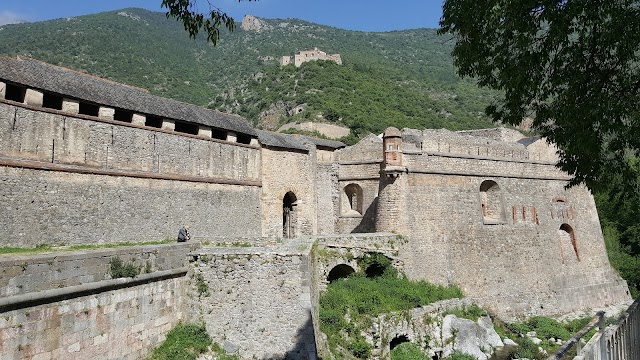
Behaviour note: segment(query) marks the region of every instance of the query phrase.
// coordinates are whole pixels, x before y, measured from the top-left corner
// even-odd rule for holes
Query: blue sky
[[[397,0],[393,1],[371,0],[262,0],[255,2],[231,0],[208,0],[214,5],[240,21],[245,14],[266,18],[297,18],[317,23],[351,30],[372,31],[384,31],[427,27],[435,28],[441,15],[442,0]],[[140,7],[156,11],[164,11],[160,8],[161,0],[0,0],[0,25],[22,21],[38,21],[76,16],[131,7]],[[198,0],[199,5],[204,12],[208,9],[207,0]]]

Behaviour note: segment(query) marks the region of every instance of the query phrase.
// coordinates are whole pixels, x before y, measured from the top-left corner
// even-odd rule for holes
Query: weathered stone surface
[[[493,327],[493,323],[489,317],[482,317],[476,322],[470,320],[457,318],[455,315],[448,315],[444,317],[442,327],[442,335],[444,343],[451,342],[453,351],[457,350],[463,353],[472,355],[478,359],[487,359],[492,353],[494,348],[505,346]],[[449,351],[445,350],[445,354]]]
[[[182,308],[184,285],[184,277],[167,279],[86,296],[77,297],[52,303],[3,312],[0,322],[0,360],[16,359],[133,359],[144,358],[149,351],[163,341],[168,331],[184,318]]]
[[[241,29],[247,31],[254,31],[259,32],[271,29],[272,27],[265,22],[251,15],[245,15],[240,26]]]
[[[80,106],[79,101],[70,99],[63,99],[62,106],[62,111],[73,114],[78,114],[79,112]]]
[[[25,104],[33,106],[42,106],[43,104],[43,96],[44,96],[42,92],[34,89],[26,89],[24,101]]]
[[[115,109],[107,107],[101,106],[98,111],[98,117],[112,120],[114,119]]]

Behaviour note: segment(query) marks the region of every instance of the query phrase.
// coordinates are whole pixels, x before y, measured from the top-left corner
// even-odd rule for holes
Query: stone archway
[[[355,273],[355,269],[352,267],[346,264],[339,264],[332,268],[327,276],[327,281],[330,283],[340,279],[345,278],[354,273]]]
[[[293,192],[287,192],[283,198],[283,231],[282,233],[284,238],[292,238],[296,237],[297,233],[297,198]]]

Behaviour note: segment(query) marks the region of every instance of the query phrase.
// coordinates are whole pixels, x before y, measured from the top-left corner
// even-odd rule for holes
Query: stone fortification
[[[517,142],[511,143],[443,131],[426,131],[422,133],[408,130],[404,132],[410,142],[402,144],[402,166],[384,166],[385,179],[378,201],[377,230],[395,231],[410,237],[408,246],[400,250],[400,256],[406,258],[406,271],[409,276],[443,284],[457,284],[468,294],[503,317],[540,314],[553,315],[569,312],[584,307],[618,303],[629,299],[625,284],[610,267],[603,241],[593,197],[585,187],[565,188],[569,177],[554,167],[554,162],[534,160],[537,151]]]
[[[201,249],[194,253],[186,280],[165,276],[146,283],[118,284],[129,300],[121,302],[121,295],[87,294],[39,305],[37,314],[51,312],[31,324],[39,329],[60,326],[61,322],[37,323],[56,314],[85,314],[89,330],[62,325],[63,330],[29,353],[62,355],[81,350],[93,355],[91,345],[149,339],[151,345],[178,319],[205,320],[212,337],[246,357],[291,356],[314,358],[318,294],[329,279],[354,270],[354,258],[366,251],[382,252],[412,279],[457,285],[478,303],[507,318],[535,315],[557,315],[629,302],[626,283],[609,267],[593,197],[585,187],[565,188],[571,177],[556,168],[555,147],[536,137],[526,137],[513,130],[495,129],[467,131],[388,129],[382,138],[371,135],[350,148],[339,142],[255,130],[243,119],[152,96],[144,91],[31,60],[0,58],[0,196],[4,201],[0,211],[1,246],[33,247],[38,245],[129,242],[175,238],[179,226],[189,224],[194,239],[204,244],[226,244],[237,248],[232,250]],[[75,259],[33,257],[24,264],[7,263],[1,281],[3,298],[57,290],[42,288],[36,277],[46,279],[66,293],[85,283],[110,285],[103,272],[107,260],[79,256]],[[23,339],[18,327],[26,318],[19,311],[0,321],[1,338]],[[106,306],[117,308],[108,319],[116,334],[134,328],[125,341],[120,335],[109,335],[107,343],[92,329],[101,328]],[[182,310],[169,308],[182,299],[183,282],[188,282],[190,301],[185,319]],[[318,236],[320,253],[336,255],[330,259],[314,259],[309,236]],[[136,254],[162,272],[158,255]],[[213,295],[199,294],[197,284],[202,280]],[[135,355],[111,352],[105,358],[122,358]],[[141,305],[154,300],[148,313]],[[165,320],[151,323],[151,315]],[[349,233],[384,233],[353,236]],[[121,318],[132,307],[126,321]]]
[[[342,60],[340,54],[329,54],[316,48],[312,50],[300,51],[292,56],[283,56],[280,60],[280,65],[285,66],[290,64],[294,64],[294,66],[299,67],[305,62],[323,60],[328,61],[332,61],[338,64],[338,65],[342,65]]]
[[[22,294],[0,297],[0,359],[134,359],[143,358],[153,347],[157,346],[177,323],[186,319],[182,304],[185,298],[185,277],[187,270],[184,266],[186,245],[180,245],[86,252],[55,255],[21,256],[13,260],[22,262],[24,269],[18,269],[23,274],[13,277],[28,276],[32,278],[20,280]],[[138,261],[145,256],[153,263],[152,267],[166,267],[167,270],[152,269],[151,273],[141,275],[135,279],[100,280],[99,268],[106,259],[119,255],[133,257]],[[16,270],[9,260],[3,260],[4,270],[3,277]],[[168,255],[165,263],[153,255]],[[175,251],[175,255],[166,254],[171,250]],[[10,285],[2,289],[11,289]]]
[[[179,268],[187,265],[187,254],[193,250],[195,244],[169,244],[164,245],[129,247],[108,250],[74,251],[70,252],[60,248],[58,252],[35,255],[23,255],[0,258],[1,275],[0,280],[0,297],[4,297],[74,286],[111,279],[110,268],[110,261],[117,257],[125,263],[132,263],[144,273],[148,273]]]
[[[204,320],[213,339],[231,353],[237,353],[243,358],[274,358],[315,359],[315,335],[311,309],[317,308],[317,297],[312,303],[312,260],[310,256],[313,239],[306,238],[293,241],[274,248],[202,249],[192,255],[192,276],[200,278],[207,288],[207,295],[192,288],[189,312],[191,318]]]

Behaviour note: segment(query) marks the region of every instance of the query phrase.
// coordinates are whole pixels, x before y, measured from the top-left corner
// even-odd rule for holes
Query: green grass
[[[365,341],[361,332],[371,326],[374,318],[381,314],[385,313],[406,311],[441,300],[464,297],[461,290],[454,287],[446,287],[434,285],[423,281],[415,282],[399,276],[389,260],[383,256],[374,254],[358,259],[361,268],[366,270],[366,266],[377,265],[383,267],[382,275],[368,279],[363,273],[357,273],[346,279],[341,279],[329,284],[326,292],[320,295],[320,328],[327,336],[330,349],[335,353],[338,348],[347,349],[353,356],[364,359],[370,356],[372,346]]]
[[[429,357],[421,351],[421,349],[415,344],[408,342],[397,345],[391,352],[391,360],[429,360]]]
[[[481,317],[489,315],[486,311],[474,304],[472,305],[456,309],[447,310],[444,314],[445,316],[450,314],[454,315],[459,318],[471,320],[475,322]]]
[[[0,247],[0,255],[9,254],[29,254],[47,252],[59,252],[83,250],[89,250],[113,248],[127,247],[166,244],[175,242],[175,240],[163,240],[161,241],[153,241],[134,243],[136,242],[125,242],[106,244],[89,244],[65,246],[39,245],[35,247],[31,248],[5,247]]]
[[[588,317],[577,319],[567,322],[560,322],[551,318],[540,316],[530,318],[525,322],[511,323],[507,324],[494,320],[496,330],[502,338],[508,337],[518,342],[520,346],[517,350],[513,350],[511,354],[518,358],[541,359],[546,357],[537,354],[539,346],[546,350],[550,355],[561,347],[554,342],[547,341],[551,338],[559,339],[566,341],[590,322],[592,318]],[[536,337],[542,340],[542,344],[538,345],[533,344],[525,334],[532,331],[536,331]],[[597,330],[596,327],[582,337],[587,342]],[[608,319],[608,322],[612,321]]]
[[[204,324],[177,324],[167,335],[166,339],[159,347],[154,350],[148,360],[195,360],[201,354],[207,351],[209,346],[212,345],[212,340],[207,332]],[[223,358],[226,360],[231,358]]]

